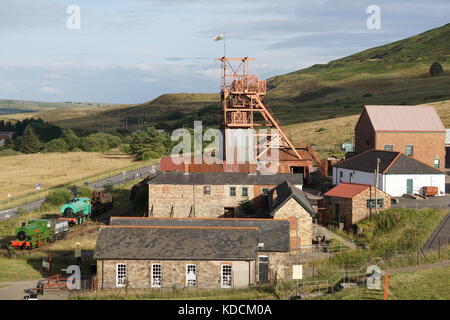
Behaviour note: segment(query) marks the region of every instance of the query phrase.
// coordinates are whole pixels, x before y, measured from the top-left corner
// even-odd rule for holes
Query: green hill
[[[268,79],[268,93],[266,101],[282,124],[288,125],[359,114],[365,104],[403,104],[414,105],[446,100],[450,100],[450,24],[443,26],[403,40],[363,51],[347,57]],[[219,94],[179,93],[163,95],[151,101],[140,104],[116,106],[94,110],[70,110],[58,112],[58,116],[48,112],[34,114],[65,127],[78,127],[108,130],[123,127],[126,116],[128,128],[150,124],[163,128],[171,129],[182,126],[192,126],[194,120],[203,120],[207,126],[217,125],[219,120]],[[444,68],[444,73],[438,76],[431,76],[428,71],[432,62],[440,62]],[[12,115],[12,119],[22,117]]]
[[[286,124],[333,118],[341,116],[359,113],[365,104],[421,104],[434,101],[446,100],[450,99],[450,70],[450,24],[443,26],[406,39],[364,51],[326,64],[314,65],[308,68],[268,79],[269,92],[267,100],[279,119]],[[429,71],[430,65],[434,62],[440,62],[446,71],[438,76],[430,76]]]

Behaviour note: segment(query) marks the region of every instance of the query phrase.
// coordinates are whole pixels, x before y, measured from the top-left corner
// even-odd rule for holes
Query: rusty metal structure
[[[252,134],[251,141],[257,141],[253,146],[253,150],[243,149],[233,151],[242,152],[249,152],[249,161],[262,161],[265,155],[269,155],[275,150],[280,156],[279,161],[289,163],[287,167],[281,167],[283,171],[293,172],[292,168],[308,168],[313,161],[323,175],[327,175],[327,166],[323,164],[309,144],[299,148],[294,146],[283,130],[271,111],[264,101],[267,92],[265,80],[261,80],[255,75],[249,73],[249,62],[253,58],[233,58],[223,57],[215,59],[221,62],[221,128],[224,133],[224,161],[234,161],[229,158],[229,150],[236,148],[230,137],[233,132],[246,132]]]

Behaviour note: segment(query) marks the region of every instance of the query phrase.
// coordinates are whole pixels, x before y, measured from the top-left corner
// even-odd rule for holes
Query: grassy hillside
[[[345,142],[353,142],[355,126],[360,114],[355,115],[347,116],[324,120],[321,120],[304,123],[295,124],[286,126],[285,129],[288,135],[296,143],[307,142],[317,146],[330,149],[335,145]],[[450,100],[428,103],[426,105],[434,106],[440,117],[445,127],[450,128]]]
[[[450,292],[448,289],[450,285],[450,267],[444,267],[435,269],[410,272],[395,274],[389,276],[389,281],[388,300],[446,300],[450,299]],[[357,287],[346,290],[343,290],[337,293],[320,297],[318,300],[383,300],[383,290],[372,290],[362,287]],[[384,285],[384,276],[382,282]]]
[[[331,119],[358,114],[366,104],[403,104],[414,105],[446,100],[450,99],[450,24],[443,26],[403,40],[363,51],[347,57],[324,64],[318,65],[268,79],[268,94],[266,100],[280,122],[285,125]],[[218,94],[188,94],[167,94],[145,103],[98,110],[84,114],[78,110],[74,114],[62,111],[61,116],[48,113],[35,114],[65,127],[78,127],[108,130],[123,127],[123,117],[128,117],[128,127],[142,126],[150,123],[162,128],[172,128],[192,124],[195,119],[203,120],[208,125],[216,125],[219,119],[218,104],[220,99]],[[444,68],[444,73],[438,76],[430,76],[429,67],[434,62],[440,62]],[[13,115],[9,118],[24,117]]]
[[[317,65],[291,73],[274,77],[268,80],[269,93],[267,100],[278,117],[285,124],[318,120],[331,118],[358,113],[365,104],[421,104],[430,102],[450,99],[450,93],[448,89],[450,82],[450,24],[443,26],[403,40],[368,50],[322,65]],[[441,63],[446,71],[441,76],[430,76],[429,71],[430,64],[437,61]]]
[[[79,102],[50,102],[28,101],[16,100],[4,99],[0,99],[0,115],[14,114],[19,113],[24,113],[37,112],[45,110],[51,109],[78,108],[99,108],[107,106],[109,104],[101,103]]]

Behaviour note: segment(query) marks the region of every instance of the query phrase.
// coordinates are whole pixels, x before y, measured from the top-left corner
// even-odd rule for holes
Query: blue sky
[[[369,48],[404,38],[450,22],[450,4],[448,0],[409,1],[381,0],[230,0],[226,1],[198,0],[0,0],[0,98],[48,101],[82,101],[124,103],[136,103],[150,100],[164,93],[181,92],[217,92],[219,84],[218,63],[213,59],[223,55],[223,42],[213,42],[214,35],[225,33],[228,56],[257,58],[250,70],[264,78],[297,70],[318,63],[324,63]],[[369,30],[365,24],[369,15],[365,12],[369,5],[378,5],[381,10],[381,30]],[[68,5],[77,5],[81,11],[81,30],[69,30],[66,25],[69,16],[66,12]]]

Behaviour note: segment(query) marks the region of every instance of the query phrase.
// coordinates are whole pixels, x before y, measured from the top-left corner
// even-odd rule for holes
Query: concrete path
[[[116,185],[123,184],[124,182],[145,177],[149,174],[159,169],[159,165],[155,166],[149,167],[144,167],[129,171],[127,171],[125,175],[121,174],[104,179],[88,184],[89,187],[97,189],[100,189],[108,185]],[[6,210],[0,211],[0,221],[15,217],[19,209],[26,211],[34,210],[39,208],[45,200],[46,198],[35,201],[13,208],[8,209]]]
[[[326,239],[334,239],[353,249],[357,249],[358,248],[356,244],[340,236],[326,228],[322,226],[318,225],[314,225],[315,230],[315,234],[324,235],[325,235]]]
[[[25,296],[34,290],[39,280],[34,280],[32,281],[10,282],[6,282],[0,283],[0,300],[23,300]],[[68,291],[49,291],[44,293],[44,295],[39,295],[38,300],[68,300]]]

